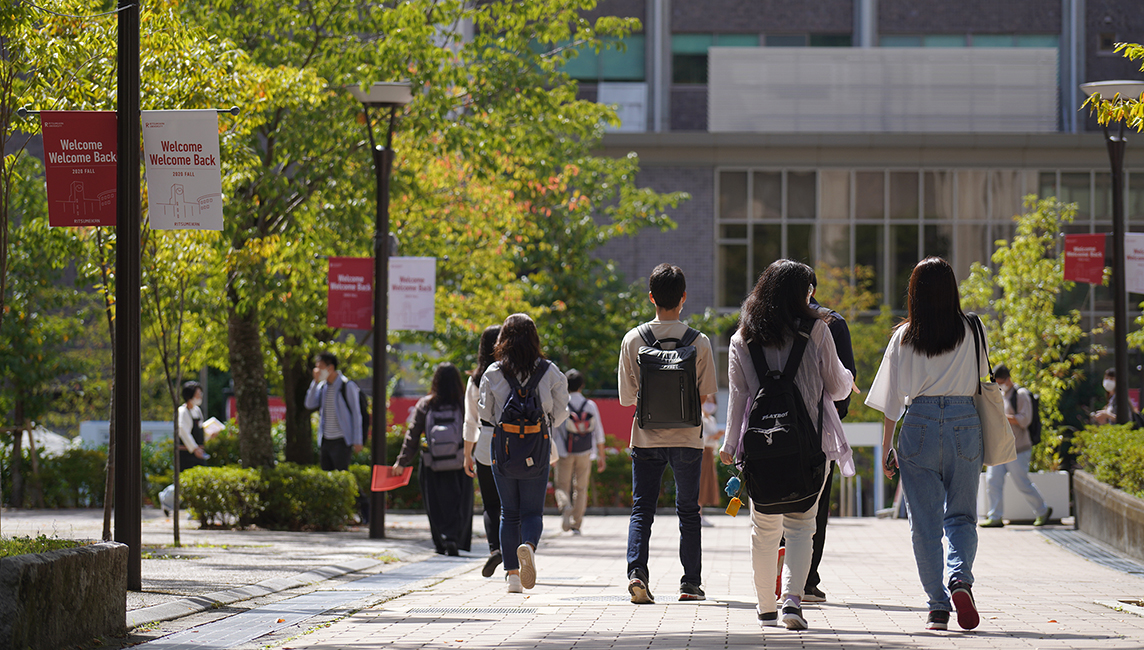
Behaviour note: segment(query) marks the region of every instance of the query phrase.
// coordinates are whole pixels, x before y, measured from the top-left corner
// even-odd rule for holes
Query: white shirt
[[[195,441],[191,432],[193,425],[193,419],[198,419],[202,423],[202,414],[199,406],[194,406],[189,409],[185,403],[178,408],[179,437],[182,444],[189,451],[193,453],[200,445]]]
[[[463,431],[463,437],[465,441],[474,443],[473,456],[476,461],[486,466],[492,466],[491,452],[492,428],[481,425],[478,409],[480,395],[478,386],[470,375],[467,382],[465,394],[465,419]]]
[[[916,351],[912,346],[901,343],[906,327],[899,327],[892,335],[873,383],[864,402],[894,421],[901,419],[912,399],[918,396],[971,396],[976,393],[981,376],[988,373],[987,346],[982,340],[981,356],[977,354],[972,328],[966,321],[964,338],[956,348],[931,358]]]

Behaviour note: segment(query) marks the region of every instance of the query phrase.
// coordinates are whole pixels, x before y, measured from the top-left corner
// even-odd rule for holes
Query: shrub
[[[252,523],[263,509],[259,470],[234,467],[214,467],[198,466],[181,473],[181,500],[183,505],[191,510],[202,526],[212,525],[245,527]]]
[[[0,558],[25,554],[34,554],[69,548],[73,548],[85,545],[84,542],[66,539],[50,538],[44,535],[40,535],[36,538],[24,537],[0,538]]]
[[[358,492],[358,481],[352,472],[334,471],[328,472],[313,466],[302,466],[292,463],[282,463],[276,467],[261,469],[261,488],[264,507],[257,519],[258,525],[273,529],[302,530],[339,530],[356,514],[356,499]]]
[[[105,469],[107,457],[105,452],[99,450],[79,449],[68,449],[58,456],[46,456],[41,458],[39,463],[41,484],[43,490],[44,506],[48,508],[79,508],[100,506],[103,502]]]
[[[1098,480],[1138,497],[1144,497],[1144,430],[1135,428],[1130,424],[1093,426],[1080,430],[1073,436],[1073,450],[1078,456],[1078,461],[1081,467],[1092,474]]]

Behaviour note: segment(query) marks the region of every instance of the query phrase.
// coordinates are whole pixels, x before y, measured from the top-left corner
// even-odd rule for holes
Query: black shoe
[[[633,577],[629,582],[628,588],[631,598],[631,602],[637,604],[654,604],[654,598],[645,581],[637,577]]]
[[[787,605],[782,608],[782,621],[788,630],[804,630],[808,629],[807,621],[803,618],[801,608],[802,607]]]
[[[449,540],[444,542],[445,552],[447,556],[455,557],[459,556],[459,551],[456,542],[451,540]]]
[[[947,630],[950,614],[948,611],[934,610],[929,612],[927,619],[926,626],[926,630]]]
[[[980,620],[971,591],[971,584],[958,580],[950,581],[949,587],[959,626],[966,630],[977,628]]]
[[[701,601],[705,600],[705,594],[699,585],[687,583],[682,583],[680,587],[679,597],[679,601]]]
[[[489,556],[481,572],[483,577],[491,577],[502,561],[502,555],[500,550],[495,550]]]
[[[808,587],[804,589],[804,593],[802,597],[802,603],[821,603],[826,602],[826,595],[822,590],[815,586],[816,587]]]
[[[778,627],[778,615],[777,611],[770,611],[772,612],[761,613],[757,613],[758,620],[761,627]]]

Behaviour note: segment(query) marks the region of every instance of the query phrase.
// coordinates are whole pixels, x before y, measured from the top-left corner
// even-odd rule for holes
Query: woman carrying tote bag
[[[895,328],[865,403],[884,414],[883,448],[891,450],[884,462],[884,473],[890,478],[898,468],[907,503],[915,559],[929,608],[926,629],[947,630],[950,611],[956,609],[959,626],[973,630],[980,623],[971,588],[974,580],[972,570],[977,548],[977,489],[983,460],[982,427],[974,401],[980,385],[981,370],[989,366],[983,348],[975,345],[973,327],[961,310],[957,283],[952,267],[941,257],[928,257],[917,264],[911,275],[908,291],[908,319]],[[891,447],[895,423],[905,415],[896,448]],[[943,552],[943,533],[949,544],[948,556]]]

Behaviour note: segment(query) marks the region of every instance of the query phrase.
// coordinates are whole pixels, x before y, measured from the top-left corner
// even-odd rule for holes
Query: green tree
[[[1095,93],[1087,99],[1082,108],[1088,106],[1090,113],[1095,112],[1099,123],[1103,125],[1122,122],[1127,126],[1138,131],[1144,131],[1144,105],[1140,96],[1134,97],[1103,97],[1099,93]],[[1117,43],[1114,50],[1132,61],[1144,61],[1144,45],[1129,43]],[[1140,69],[1144,72],[1144,64]]]

